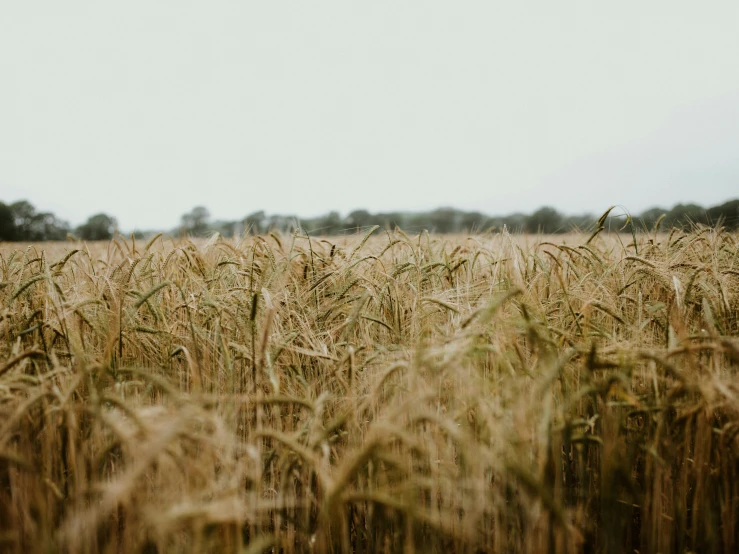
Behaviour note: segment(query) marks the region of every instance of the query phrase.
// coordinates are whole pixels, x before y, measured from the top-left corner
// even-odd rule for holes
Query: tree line
[[[467,233],[506,228],[512,232],[555,234],[592,229],[600,217],[592,214],[566,215],[551,207],[543,207],[530,214],[516,213],[503,216],[489,216],[477,211],[468,212],[451,208],[441,208],[426,212],[389,212],[371,213],[366,210],[356,210],[344,216],[335,211],[315,218],[301,218],[285,215],[268,215],[263,211],[254,212],[242,220],[228,221],[211,221],[209,212],[205,207],[199,206],[183,216],[178,232],[194,236],[205,236],[217,232],[224,236],[240,235],[244,233],[261,234],[276,230],[289,233],[299,229],[312,235],[334,235],[354,233],[375,225],[390,229],[399,228],[412,232],[427,230],[440,233]],[[739,230],[739,198],[707,209],[695,204],[678,204],[671,209],[653,208],[631,218],[635,230],[654,230],[656,226],[666,229],[675,227],[685,229],[697,225],[715,226],[720,225],[729,230]],[[607,228],[617,230],[623,226],[627,218],[626,214],[612,216],[605,220]]]
[[[182,216],[180,226],[169,231],[175,235],[204,236],[217,232],[224,236],[267,233],[274,230],[290,233],[298,230],[315,235],[334,235],[354,233],[375,225],[390,229],[397,227],[412,232],[424,230],[441,233],[464,233],[506,228],[512,232],[556,234],[593,228],[599,216],[593,214],[571,215],[562,214],[552,207],[543,207],[530,214],[516,213],[503,216],[491,216],[475,211],[468,212],[452,208],[442,208],[425,212],[388,212],[372,213],[366,210],[354,210],[345,217],[335,211],[315,218],[300,218],[288,215],[269,215],[262,211],[256,211],[239,220],[212,220],[207,208],[199,206]],[[87,240],[110,240],[118,230],[117,219],[104,213],[94,214],[83,224],[74,228],[50,212],[39,212],[29,201],[23,200],[9,204],[0,202],[0,241],[29,241],[31,242],[72,238]],[[676,227],[685,229],[695,225],[722,226],[730,230],[739,230],[739,199],[708,208],[693,204],[678,204],[671,209],[652,208],[630,219],[636,230],[654,230],[658,225],[663,229]],[[624,225],[626,215],[608,217],[606,227],[616,231]],[[134,235],[141,238],[154,232],[135,231]]]
[[[67,222],[60,219],[50,212],[40,212],[26,199],[9,204],[0,201],[0,241],[20,241],[29,242],[66,240],[69,235],[85,240],[110,240],[117,231],[117,221],[112,217],[103,213],[93,215],[83,224],[73,229]]]

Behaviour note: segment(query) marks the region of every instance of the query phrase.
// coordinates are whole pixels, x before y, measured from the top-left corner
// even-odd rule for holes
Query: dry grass
[[[689,234],[636,237],[636,247],[617,237],[587,236],[515,238],[502,234],[469,237],[415,236],[377,231],[367,242],[358,237],[329,241],[299,236],[264,236],[241,241],[175,242],[160,238],[147,245],[120,240],[106,245],[38,245],[13,251],[5,245],[0,258],[0,550],[10,552],[503,552],[735,552],[739,546],[739,380],[739,249],[736,235],[703,229]]]

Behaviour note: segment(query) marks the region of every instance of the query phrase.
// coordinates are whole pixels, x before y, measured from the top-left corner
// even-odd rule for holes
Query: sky
[[[98,211],[114,215],[123,229],[172,228],[191,207],[204,204],[216,219],[240,219],[256,210],[309,217],[335,210],[345,215],[354,209],[418,211],[448,206],[498,215],[550,205],[566,213],[601,212],[616,203],[636,214],[649,207],[694,202],[708,207],[739,195],[739,1],[692,0],[595,2],[583,1],[315,0],[310,2],[195,0],[64,0],[0,0],[0,201],[26,200],[77,225]]]

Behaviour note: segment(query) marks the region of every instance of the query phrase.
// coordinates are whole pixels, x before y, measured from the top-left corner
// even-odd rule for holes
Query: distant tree
[[[686,229],[697,223],[706,224],[707,222],[706,210],[702,207],[696,204],[676,204],[666,215],[665,222],[670,226]]]
[[[525,230],[530,233],[536,233],[540,232],[546,234],[558,233],[562,231],[562,215],[553,208],[549,207],[542,207],[531,215],[526,218]]]
[[[247,216],[244,220],[244,229],[255,235],[264,233],[268,231],[266,223],[266,215],[264,211],[257,211]]]
[[[35,241],[60,241],[65,240],[67,235],[70,231],[70,227],[68,223],[57,218],[53,213],[47,212],[42,212],[34,215],[32,219],[31,226],[30,240]]]
[[[17,233],[14,215],[11,207],[0,201],[0,241],[12,241],[17,240]]]
[[[209,225],[210,213],[205,207],[199,206],[194,208],[190,213],[183,215],[181,219],[183,231],[189,235],[194,236],[205,236],[209,230]]]
[[[218,232],[222,237],[232,237],[239,233],[241,226],[240,222],[236,221],[216,221],[210,226],[210,230]]]
[[[465,212],[460,215],[459,224],[459,230],[469,232],[478,232],[483,231],[489,226],[485,225],[487,219],[481,212]]]
[[[59,219],[53,214],[49,212],[37,212],[35,208],[30,202],[24,200],[13,203],[9,206],[12,213],[15,229],[15,240],[28,241],[64,240],[69,230],[69,225],[65,222]]]
[[[291,233],[296,229],[297,225],[296,218],[291,216],[279,215],[272,215],[265,221],[266,231],[276,230],[285,233]]]
[[[636,218],[637,222],[641,223],[643,230],[649,231],[653,230],[657,222],[662,216],[667,214],[668,210],[661,208],[656,207],[644,211],[641,215]]]
[[[400,212],[392,212],[388,213],[379,213],[373,216],[373,225],[376,224],[386,229],[393,230],[397,227],[404,228],[409,228],[408,222],[409,218],[404,214]]]
[[[29,201],[23,200],[12,203],[10,206],[13,215],[16,231],[16,240],[25,241],[30,241],[35,240],[32,234],[32,228],[36,211],[35,207]]]
[[[81,239],[93,241],[102,240],[111,240],[117,228],[117,222],[115,218],[103,213],[99,213],[88,218],[87,222],[76,229],[76,233]]]
[[[597,220],[598,219],[589,214],[582,214],[580,215],[562,216],[560,231],[562,232],[585,231],[592,227]]]
[[[425,226],[438,233],[453,233],[459,231],[458,219],[460,218],[460,212],[451,208],[439,208],[427,214],[425,218],[427,222]]]
[[[326,215],[318,218],[312,221],[312,231],[320,235],[332,235],[341,233],[342,229],[344,226],[344,222],[340,214],[336,211],[332,211]]]
[[[374,217],[371,213],[366,210],[355,210],[350,213],[346,219],[347,226],[351,231],[357,232],[366,227],[369,227],[373,225]]]
[[[527,230],[527,223],[530,217],[522,213],[514,213],[512,214],[496,218],[496,228],[502,229],[504,225],[509,232],[523,232]]]
[[[739,200],[733,200],[720,205],[710,208],[706,211],[709,222],[709,224],[717,224],[719,223],[730,230],[734,230],[739,229]]]

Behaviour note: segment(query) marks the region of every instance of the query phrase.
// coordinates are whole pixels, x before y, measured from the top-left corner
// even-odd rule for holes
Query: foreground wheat
[[[735,552],[739,545],[739,346],[739,249],[735,235],[704,229],[692,233],[630,238],[569,236],[566,244],[496,234],[453,238],[380,232],[338,243],[297,235],[254,237],[235,243],[216,238],[203,245],[157,238],[145,245],[119,239],[93,255],[85,245],[44,252],[40,245],[0,256],[0,550],[10,552],[687,552]]]

